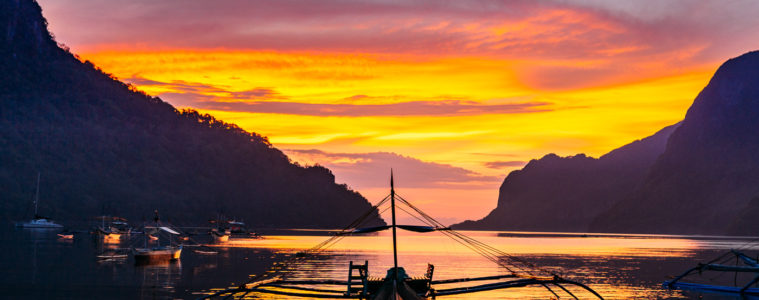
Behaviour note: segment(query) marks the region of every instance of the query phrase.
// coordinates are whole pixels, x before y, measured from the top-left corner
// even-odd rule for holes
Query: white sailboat
[[[41,216],[38,213],[39,191],[40,178],[40,174],[38,171],[37,183],[35,197],[34,201],[35,209],[34,217],[31,221],[21,222],[16,224],[17,227],[26,228],[40,228],[51,229],[62,228],[63,226],[54,222],[52,219]]]

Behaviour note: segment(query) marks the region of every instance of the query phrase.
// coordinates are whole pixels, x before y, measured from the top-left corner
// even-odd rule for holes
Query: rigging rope
[[[259,281],[270,279],[282,275],[283,278],[287,273],[286,272],[294,263],[311,257],[333,245],[346,236],[346,233],[350,230],[372,219],[366,219],[372,215],[372,213],[378,210],[378,207],[387,202],[390,198],[388,195],[375,205],[373,206],[362,215],[331,237],[311,248],[297,253],[289,259],[274,265],[267,271],[261,274],[252,277],[239,287],[244,289],[246,285]],[[381,212],[376,215],[379,216]]]
[[[558,274],[545,269],[540,268],[533,264],[491,246],[447,227],[412,204],[396,193],[396,198],[402,203],[412,209],[429,222],[429,224],[439,229],[440,232],[455,240],[460,241],[472,246],[470,249],[475,248],[475,252],[514,273],[510,267],[513,267],[529,275],[535,276],[535,272],[551,276],[558,276]],[[503,261],[508,260],[510,264]]]
[[[547,285],[550,284],[556,285],[575,299],[578,298],[560,284],[563,283],[576,285],[587,290],[599,298],[604,299],[594,291],[583,284],[564,279],[552,271],[540,268],[533,264],[447,227],[400,196],[396,194],[396,199],[401,203],[418,214],[417,216],[400,206],[395,207],[418,220],[424,224],[434,228],[458,243],[511,272],[509,276],[522,277],[518,283],[523,285],[525,280],[542,285],[558,298],[556,292]],[[379,216],[390,208],[389,206],[381,210],[378,208],[389,201],[392,195],[388,195],[349,225],[337,232],[333,236],[311,248],[300,252],[285,261],[271,267],[267,272],[252,277],[238,288],[222,292],[230,294],[225,298],[234,297],[237,291],[244,292],[240,299],[252,292],[260,291],[273,292],[269,290],[260,290],[255,287],[262,284],[262,286],[273,280],[281,280],[293,273],[287,272],[296,262],[309,258],[334,245],[353,232],[358,227]],[[536,273],[551,275],[547,278],[535,275]],[[247,286],[254,282],[255,286]],[[371,215],[377,211],[377,215]],[[507,286],[498,286],[502,288]]]

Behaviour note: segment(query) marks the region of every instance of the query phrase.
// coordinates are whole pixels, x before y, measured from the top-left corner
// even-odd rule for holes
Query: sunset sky
[[[241,1],[166,0],[162,1],[38,0],[58,42],[121,79],[180,108],[193,108],[265,136],[295,161],[307,165],[318,163],[332,169],[339,183],[346,183],[375,203],[387,193],[389,169],[395,169],[397,192],[446,223],[482,217],[495,207],[500,183],[508,173],[545,154],[573,155],[581,152],[596,157],[682,119],[694,98],[722,61],[759,48],[759,1]]]

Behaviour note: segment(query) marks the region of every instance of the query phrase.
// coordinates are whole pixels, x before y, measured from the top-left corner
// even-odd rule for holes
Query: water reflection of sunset
[[[464,233],[510,254],[526,254],[545,255],[558,254],[602,256],[681,256],[691,250],[701,247],[703,241],[679,238],[633,237],[620,238],[616,237],[500,237],[494,232],[467,231]],[[439,234],[431,233],[422,234],[407,232],[399,232],[399,240],[398,251],[403,254],[420,253],[437,256],[476,254],[467,248]],[[297,251],[310,248],[327,238],[323,236],[299,236],[280,235],[269,236],[265,239],[232,239],[224,246],[254,248],[268,248]],[[335,251],[359,251],[376,254],[386,254],[391,250],[392,238],[388,232],[381,232],[376,235],[352,236],[346,237],[330,249]]]
[[[496,232],[468,231],[464,233],[498,249],[568,278],[580,278],[607,299],[683,298],[682,293],[661,289],[661,281],[673,271],[661,268],[670,260],[692,260],[699,252],[744,247],[746,241],[739,238],[692,236],[652,235],[607,235],[552,233]],[[450,239],[437,233],[415,233],[400,231],[398,239],[399,262],[412,276],[424,274],[428,263],[435,265],[435,278],[440,279],[486,276],[509,273],[507,271]],[[383,277],[386,270],[393,265],[391,236],[389,232],[381,232],[375,235],[346,237],[321,255],[297,265],[290,276],[302,279],[340,279],[347,275],[349,261],[360,262],[369,261],[371,277]],[[290,254],[307,249],[325,240],[328,235],[280,235],[268,236],[264,239],[233,239],[223,246],[233,248],[265,248]],[[545,299],[551,297],[542,286],[446,297],[446,299]],[[637,272],[648,272],[651,278],[641,278],[647,285],[643,286],[632,284],[625,277]],[[583,295],[582,291],[570,288],[572,292]]]

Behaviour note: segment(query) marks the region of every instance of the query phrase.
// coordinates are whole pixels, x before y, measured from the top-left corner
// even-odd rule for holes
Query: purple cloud
[[[524,166],[527,162],[523,161],[492,161],[490,162],[486,162],[482,164],[486,166],[487,167],[493,169],[501,169],[513,167],[520,167]]]
[[[648,55],[664,52],[673,53],[695,45],[707,47],[701,52],[713,59],[723,59],[725,54],[713,51],[741,45],[752,46],[751,37],[759,37],[754,28],[759,27],[759,3],[754,1],[732,2],[728,5],[718,1],[638,1],[616,2],[594,1],[418,1],[410,2],[388,1],[356,1],[324,0],[317,4],[300,1],[249,1],[237,0],[210,2],[199,0],[182,0],[113,2],[94,0],[39,0],[56,36],[75,49],[96,47],[100,45],[149,45],[158,47],[248,49],[284,51],[300,51],[307,50],[387,53],[456,54],[482,54],[535,57],[596,59],[613,55]],[[629,48],[626,52],[616,52],[622,48]]]
[[[194,93],[211,93],[226,92],[226,91],[218,87],[211,85],[202,83],[182,81],[183,80],[176,80],[169,82],[164,82],[133,76],[133,77],[122,79],[126,82],[138,86],[161,86],[173,89],[179,92]]]
[[[254,89],[238,92],[230,92],[231,96],[237,99],[286,99],[282,95],[274,90],[269,88],[263,88],[259,87]]]
[[[368,116],[412,116],[416,115],[435,116],[534,113],[551,111],[549,102],[519,102],[500,104],[482,104],[474,101],[460,100],[414,101],[386,104],[341,104],[307,103],[288,101],[281,101],[289,99],[272,88],[257,87],[243,92],[228,91],[220,87],[206,84],[181,81],[162,82],[138,77],[126,78],[125,81],[137,85],[144,85],[161,86],[176,90],[176,92],[163,93],[159,95],[165,100],[180,106],[191,106],[203,109],[260,113],[271,113],[316,116],[347,116],[351,117]],[[351,101],[372,99],[366,95],[356,95],[344,100]],[[219,94],[225,94],[228,96],[213,96],[208,93]]]
[[[296,161],[306,161],[315,162],[332,170],[336,176],[338,182],[345,182],[358,189],[387,187],[387,177],[391,167],[396,175],[397,182],[405,188],[453,188],[467,186],[490,186],[501,181],[499,176],[486,176],[470,170],[445,164],[423,161],[415,158],[388,152],[356,153],[332,153],[314,149],[308,150],[298,150],[290,149],[283,151]]]
[[[470,56],[522,61],[517,77],[528,86],[546,89],[567,89],[640,80],[640,75],[661,76],[710,66],[756,48],[754,41],[759,40],[759,1],[720,2],[714,1],[521,1],[472,0],[468,1],[353,1],[327,0],[316,3],[292,0],[266,1],[139,0],[123,2],[92,0],[40,0],[44,13],[59,41],[68,45],[76,52],[104,49],[226,49],[282,52],[408,54],[418,55],[424,58]],[[306,76],[337,79],[341,76],[367,77],[371,75],[310,72]],[[268,63],[286,68],[290,62],[273,61]]]
[[[416,115],[435,116],[498,114],[533,113],[551,111],[546,106],[550,103],[542,102],[535,102],[487,105],[469,101],[453,100],[445,100],[443,101],[415,101],[387,104],[363,104],[359,105],[349,104],[322,104],[291,102],[271,102],[261,101],[227,102],[212,101],[197,103],[198,107],[207,109],[233,111],[240,111],[258,113],[272,113],[317,116],[348,116],[352,117],[367,116],[412,116]]]

